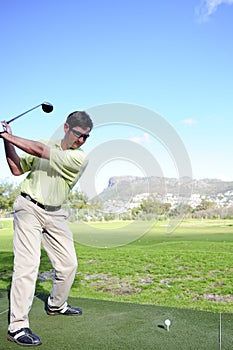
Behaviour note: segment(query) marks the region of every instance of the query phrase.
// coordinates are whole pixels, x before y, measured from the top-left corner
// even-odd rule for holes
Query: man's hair
[[[70,127],[71,128],[78,126],[83,129],[85,130],[89,128],[91,130],[93,127],[93,123],[89,115],[84,111],[75,111],[68,115],[66,122]]]

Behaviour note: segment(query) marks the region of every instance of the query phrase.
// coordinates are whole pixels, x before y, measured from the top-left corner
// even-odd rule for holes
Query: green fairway
[[[103,235],[113,236],[116,243],[118,234],[117,223],[112,223],[113,228],[111,231],[111,223],[97,223],[98,230],[92,230],[93,224],[71,224],[77,244],[77,252],[80,263],[76,284],[78,296],[117,301],[121,301],[177,307],[219,312],[233,312],[232,277],[233,233],[232,220],[214,220],[210,221],[200,220],[186,220],[171,234],[166,233],[166,223],[158,223],[148,232],[139,239],[130,244],[110,249],[90,247],[80,244],[80,235],[82,242],[84,235],[89,236],[92,244],[102,242]],[[125,224],[120,232],[120,237],[124,231],[128,238],[133,233],[134,227]],[[111,242],[110,237],[107,242]]]
[[[73,305],[77,305],[83,308],[83,316],[75,317],[56,316],[52,317],[47,315],[44,310],[44,302],[38,297],[36,297],[30,314],[31,327],[42,339],[43,345],[40,347],[46,350],[69,349],[74,350],[78,349],[87,350],[148,350],[152,349],[181,350],[216,350],[220,349],[220,338],[221,340],[222,350],[228,350],[232,349],[232,329],[233,315],[229,314],[221,314],[222,325],[220,333],[220,315],[217,313],[213,313],[147,305],[140,305],[128,303],[119,303],[96,300],[71,298],[69,301]],[[5,350],[19,348],[17,345],[6,340],[7,328],[7,310],[8,301],[5,292],[0,294],[0,337],[1,341],[0,348]],[[168,317],[171,321],[171,325],[169,333],[164,327],[164,322]]]
[[[124,233],[129,237],[134,229],[128,222],[98,223],[87,224],[77,223],[70,224],[74,236],[79,264],[77,275],[69,296],[114,301],[127,302],[193,309],[217,312],[233,312],[232,275],[233,269],[232,265],[233,245],[233,220],[184,220],[180,226],[171,234],[166,233],[166,223],[159,222],[140,238],[129,244],[113,248],[102,248],[80,244],[83,237],[90,238],[90,243],[97,242],[102,242],[103,236],[109,235],[107,242],[111,242],[110,236],[114,236],[115,242],[119,239],[117,230],[121,227],[120,236]],[[5,289],[9,288],[11,278],[13,258],[12,245],[12,236],[13,230],[12,221],[2,221],[0,232],[0,288]],[[37,283],[37,292],[44,293],[50,292],[53,274],[51,263],[42,249],[41,263],[39,279]]]

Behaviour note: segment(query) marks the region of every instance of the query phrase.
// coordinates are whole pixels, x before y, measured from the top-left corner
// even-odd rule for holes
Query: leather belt
[[[61,209],[61,206],[54,206],[44,205],[38,202],[32,198],[31,197],[31,196],[25,193],[21,192],[21,196],[25,198],[46,211],[51,211],[49,212],[57,211]]]

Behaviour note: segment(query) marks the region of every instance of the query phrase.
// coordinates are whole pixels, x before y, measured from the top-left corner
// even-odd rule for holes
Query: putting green
[[[233,314],[221,314],[221,333],[220,329],[220,314],[200,311],[196,311],[146,305],[142,305],[75,298],[69,300],[71,305],[83,307],[83,315],[78,317],[56,316],[52,317],[47,315],[44,310],[44,296],[36,296],[30,314],[30,328],[41,337],[43,343],[40,348],[46,350],[74,350],[78,349],[87,350],[153,350],[157,349],[176,350],[207,350],[220,349],[220,339],[222,350],[232,350],[232,332]],[[6,340],[7,330],[8,304],[7,291],[0,291],[0,348],[6,350],[20,348],[17,344],[10,342]],[[169,333],[164,327],[164,322],[167,318],[171,320],[171,324]]]

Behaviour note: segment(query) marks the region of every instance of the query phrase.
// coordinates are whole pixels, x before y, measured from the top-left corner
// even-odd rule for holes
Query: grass
[[[79,262],[79,268],[70,295],[72,297],[76,297],[142,304],[148,304],[179,308],[220,312],[233,312],[232,275],[233,269],[232,264],[233,242],[233,221],[227,220],[200,221],[196,220],[186,220],[171,234],[166,234],[166,223],[158,222],[145,234],[135,241],[134,230],[129,223],[122,223],[70,224],[74,234]],[[0,265],[0,288],[7,289],[10,283],[13,257],[12,248],[12,223],[2,222]],[[46,254],[42,251],[40,271],[40,279],[37,284],[37,292],[47,293],[51,290],[52,268]],[[129,244],[110,248],[99,248],[98,244],[103,242],[103,233],[108,236],[108,243],[112,243],[110,236],[114,238],[114,243],[120,242],[125,231],[127,239],[131,236],[133,242]],[[80,244],[84,236],[90,240],[91,244],[95,243],[97,247]]]
[[[216,313],[178,309],[148,305],[141,305],[129,303],[123,303],[89,299],[78,298],[70,298],[69,302],[73,305],[77,305],[82,306],[84,312],[82,316],[76,317],[67,317],[63,316],[51,317],[45,314],[43,301],[39,298],[35,298],[33,307],[30,313],[30,326],[34,332],[40,336],[42,340],[42,344],[41,349],[48,350],[58,350],[62,349],[73,350],[79,349],[86,350],[150,350],[158,349],[175,350],[216,350],[220,349],[220,315]],[[0,329],[1,349],[7,350],[16,349],[17,345],[6,340],[7,328],[7,314],[3,308],[7,303],[7,297],[5,292],[0,293]],[[232,349],[232,328],[233,314],[222,314],[221,340],[222,350],[228,350]],[[164,321],[167,317],[171,320],[171,325],[169,333],[165,328]]]
[[[44,350],[62,349],[103,350],[132,350],[156,349],[179,350],[209,350],[216,349],[228,350],[232,349],[232,338],[233,304],[232,285],[233,221],[227,220],[201,221],[184,221],[171,235],[166,232],[166,223],[157,223],[146,233],[135,240],[135,227],[128,223],[95,223],[91,225],[79,224],[71,224],[79,261],[79,268],[70,295],[69,303],[80,306],[85,310],[83,316],[77,318],[49,317],[44,311],[44,300],[51,288],[52,268],[46,254],[42,251],[39,279],[37,283],[36,295],[30,315],[30,325],[34,332],[41,336]],[[0,347],[5,350],[17,348],[16,344],[6,341],[8,305],[7,291],[10,285],[13,260],[12,243],[13,226],[11,221],[0,221],[0,340]],[[167,317],[172,321],[170,333],[164,327],[164,321]],[[119,245],[124,239],[132,243]],[[222,321],[220,346],[220,315]],[[106,249],[102,244],[108,244]]]
[[[80,264],[76,284],[76,290],[73,295],[94,298],[119,301],[187,308],[210,311],[233,312],[232,281],[232,260],[233,246],[232,221],[202,221],[192,220],[183,222],[173,234],[166,234],[164,223],[155,225],[147,234],[130,244],[110,249],[97,249],[78,245],[78,253]],[[90,227],[80,227],[73,225],[73,231],[77,241],[79,240],[79,232],[85,232],[87,228],[90,236]],[[95,240],[98,244],[99,233],[101,243],[102,235],[101,231],[94,231],[92,235],[97,236]],[[127,235],[130,236],[130,227],[126,227]],[[118,234],[113,230],[110,234]]]

